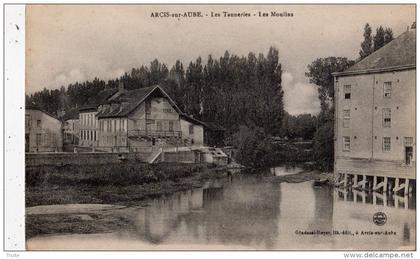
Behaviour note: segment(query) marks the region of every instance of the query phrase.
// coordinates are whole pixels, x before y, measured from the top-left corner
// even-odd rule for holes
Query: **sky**
[[[36,5],[26,7],[26,92],[31,93],[47,88],[52,89],[78,81],[91,80],[96,77],[105,80],[115,78],[136,67],[149,64],[155,58],[171,67],[177,59],[187,64],[201,55],[204,64],[209,54],[218,59],[226,50],[239,56],[246,55],[250,52],[266,54],[271,45],[278,49],[283,71],[282,82],[284,93],[285,110],[294,115],[305,113],[315,114],[320,110],[316,86],[310,84],[305,74],[308,66],[314,59],[331,56],[339,56],[357,59],[363,37],[364,24],[369,23],[374,32],[379,25],[392,28],[395,37],[405,31],[415,20],[415,5],[234,5],[188,5],[68,5]],[[189,11],[201,11],[204,17],[196,18],[151,18],[151,12],[183,13]],[[281,13],[293,13],[293,17],[259,17],[259,12],[273,12]],[[223,17],[223,11],[234,13],[248,12],[252,17]],[[211,13],[221,13],[222,17],[211,17]]]

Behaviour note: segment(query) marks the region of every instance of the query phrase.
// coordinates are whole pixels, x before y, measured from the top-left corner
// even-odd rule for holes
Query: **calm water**
[[[299,167],[295,166],[283,166],[279,167],[274,167],[270,169],[270,173],[273,175],[278,176],[282,176],[295,174],[303,171],[303,169]]]
[[[294,183],[273,183],[262,177],[237,175],[230,179],[213,181],[198,189],[177,193],[173,195],[152,200],[149,207],[138,209],[134,214],[135,230],[104,234],[50,236],[38,237],[28,240],[28,248],[83,249],[293,249],[374,249],[378,250],[399,249],[415,249],[415,198],[387,196],[387,197],[354,191],[341,191],[328,187],[314,187],[312,182]],[[373,223],[373,214],[380,211],[387,215],[387,222],[382,226],[378,226]],[[362,235],[361,230],[370,233],[380,231],[375,235]],[[338,231],[341,235],[330,235],[334,231]],[[393,234],[385,236],[385,231]]]

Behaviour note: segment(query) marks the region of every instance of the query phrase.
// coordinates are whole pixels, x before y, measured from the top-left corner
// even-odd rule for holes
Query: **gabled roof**
[[[183,113],[176,104],[159,85],[155,86],[148,87],[127,91],[124,92],[114,99],[109,101],[102,104],[109,104],[97,114],[98,119],[99,118],[124,117],[129,115],[133,111],[142,103],[153,93],[158,92],[168,99],[170,103],[179,114]]]
[[[96,111],[98,106],[104,103],[111,97],[118,92],[118,89],[116,88],[108,88],[101,91],[97,94],[96,95],[89,98],[88,100],[88,104],[84,105],[79,108],[79,111]]]
[[[92,105],[98,105],[102,104],[108,100],[111,97],[118,92],[118,88],[108,88],[101,91],[96,95],[89,98],[88,103]]]
[[[416,67],[416,34],[415,30],[409,30],[368,56],[343,72],[333,73],[336,76],[351,75],[383,72],[407,69],[412,69]]]
[[[26,107],[25,105],[25,110],[36,110],[42,112],[51,117],[59,121],[61,120],[56,116],[42,109],[37,106],[33,105],[27,105]]]

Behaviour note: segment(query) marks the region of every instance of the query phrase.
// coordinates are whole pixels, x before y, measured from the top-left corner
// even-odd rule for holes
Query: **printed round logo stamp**
[[[376,212],[373,216],[373,221],[376,225],[381,226],[385,224],[387,220],[387,217],[385,213],[383,212]]]

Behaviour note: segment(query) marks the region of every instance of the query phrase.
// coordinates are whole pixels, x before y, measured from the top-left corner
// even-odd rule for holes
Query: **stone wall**
[[[199,161],[199,159],[198,157],[196,158],[199,154],[195,152],[191,151],[179,151],[177,152],[164,152],[163,156],[162,154],[161,157],[161,161],[172,163],[176,162],[179,163],[194,163]]]
[[[65,165],[69,164],[84,165],[105,164],[112,163],[118,163],[125,160],[145,162],[150,154],[150,153],[137,152],[135,153],[51,153],[25,154],[25,162],[26,166],[58,165]]]

